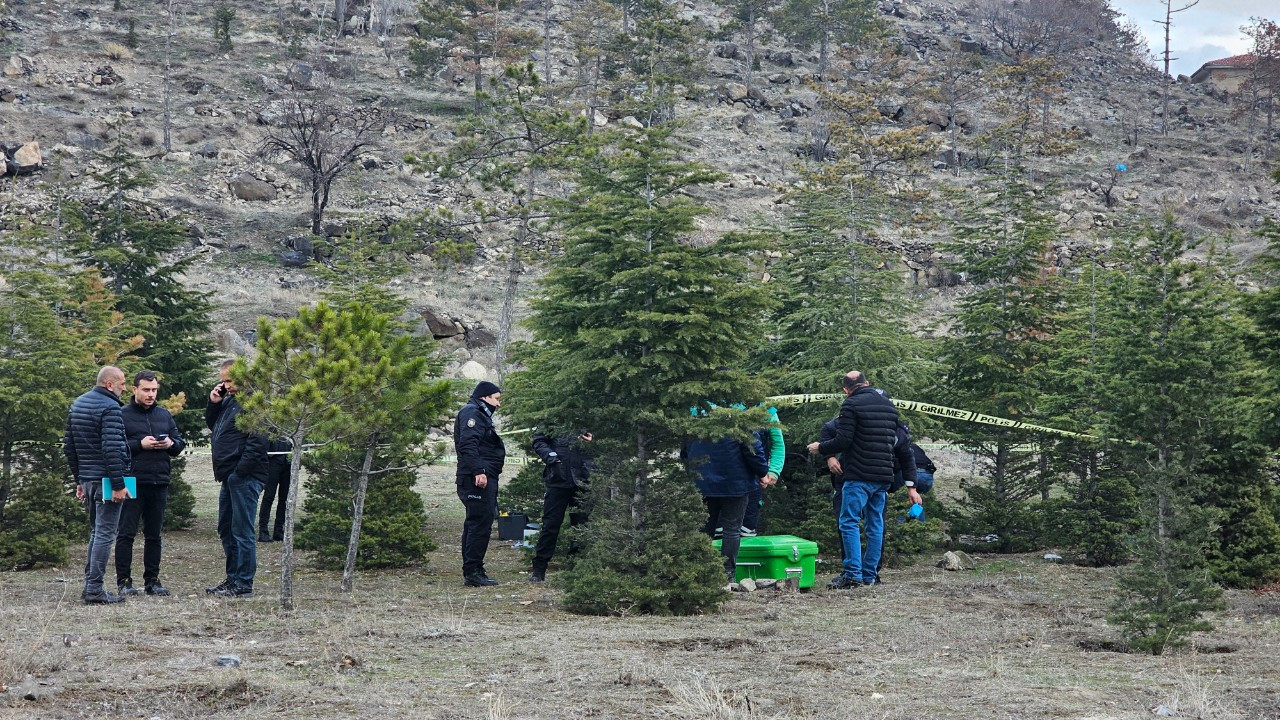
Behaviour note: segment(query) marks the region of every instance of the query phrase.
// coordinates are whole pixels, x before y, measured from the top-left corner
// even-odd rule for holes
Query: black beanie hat
[[[487,381],[480,381],[471,394],[471,398],[483,398],[501,392],[501,389],[494,383]]]

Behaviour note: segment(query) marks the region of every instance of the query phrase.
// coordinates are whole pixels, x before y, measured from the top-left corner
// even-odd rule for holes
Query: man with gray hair
[[[130,471],[131,464],[120,401],[126,382],[124,372],[116,366],[105,366],[98,373],[96,385],[73,402],[70,409],[64,440],[64,452],[77,485],[76,498],[89,502],[91,529],[82,600],[87,604],[110,604],[122,602],[125,598],[105,591],[103,582],[105,570],[117,533],[123,501],[130,498],[123,479]],[[112,491],[110,497],[104,497],[104,481],[108,482]]]

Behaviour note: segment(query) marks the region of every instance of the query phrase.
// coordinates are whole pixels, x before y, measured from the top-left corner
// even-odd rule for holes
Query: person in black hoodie
[[[290,485],[291,457],[292,444],[287,438],[281,438],[272,442],[269,447],[268,473],[266,485],[263,490],[258,519],[258,543],[266,543],[283,540],[286,505]],[[274,523],[272,525],[271,512],[274,499],[276,510]]]
[[[219,383],[211,390],[205,412],[206,423],[212,432],[211,437],[212,462],[215,480],[221,484],[217,529],[226,558],[226,579],[220,584],[206,588],[206,593],[230,598],[251,597],[256,570],[256,513],[260,491],[266,480],[269,442],[264,435],[243,432],[237,425],[237,418],[244,412],[234,395],[239,391],[229,375],[234,359],[222,362]]]
[[[704,530],[712,538],[716,527],[723,528],[721,551],[728,580],[733,583],[736,573],[736,560],[740,549],[742,520],[752,487],[767,485],[769,468],[762,445],[758,438],[753,437],[750,444],[730,437],[717,440],[692,439],[682,448],[681,455],[697,473],[696,482],[708,511],[708,518]]]
[[[553,437],[543,433],[535,434],[532,441],[533,448],[545,464],[544,477],[546,488],[542,521],[529,578],[530,582],[543,582],[549,562],[554,552],[566,511],[570,510],[570,526],[576,526],[587,522],[587,513],[578,511],[593,468],[592,458],[585,446],[593,440],[593,434],[584,430],[572,438]]]
[[[122,602],[124,597],[105,592],[103,581],[106,567],[116,535],[123,502],[129,497],[123,478],[130,473],[131,460],[125,435],[119,399],[125,388],[125,376],[118,367],[106,366],[99,370],[95,386],[75,400],[70,409],[64,440],[64,452],[76,484],[76,497],[89,504],[91,530],[82,599],[86,604],[112,604]],[[109,481],[111,497],[104,497],[104,480]]]
[[[459,412],[455,422],[454,439],[457,462],[456,484],[458,497],[464,505],[466,513],[461,538],[462,569],[465,585],[473,587],[493,586],[499,583],[486,574],[484,563],[495,517],[499,477],[505,463],[505,447],[496,430],[493,415],[501,405],[501,389],[492,382],[482,381],[474,389],[468,401]]]
[[[172,458],[178,456],[186,445],[171,413],[156,403],[160,383],[154,371],[144,370],[135,375],[132,390],[132,401],[121,411],[137,484],[138,497],[124,502],[115,548],[115,560],[117,584],[121,595],[137,595],[140,591],[133,586],[132,565],[134,540],[141,519],[144,535],[144,588],[147,595],[166,596],[171,593],[160,583],[159,572],[162,550],[161,530],[168,497]]]

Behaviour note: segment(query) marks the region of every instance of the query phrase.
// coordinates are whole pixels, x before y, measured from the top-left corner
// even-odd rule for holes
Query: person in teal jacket
[[[776,407],[767,407],[771,422],[769,427],[758,432],[757,434],[764,448],[768,464],[767,484],[755,486],[749,496],[741,533],[744,538],[757,536],[763,500],[763,490],[777,482],[783,468],[785,457],[785,449],[784,440]]]

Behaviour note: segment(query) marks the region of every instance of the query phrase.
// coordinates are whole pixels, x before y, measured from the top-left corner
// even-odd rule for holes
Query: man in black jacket
[[[831,589],[846,589],[875,583],[878,577],[876,571],[881,549],[884,524],[883,516],[888,490],[894,475],[894,447],[897,439],[898,411],[887,396],[872,387],[861,372],[854,370],[844,376],[842,386],[846,396],[837,418],[835,438],[827,441],[809,443],[808,451],[826,456],[839,454],[842,499],[839,526],[845,549],[843,573],[829,584]],[[860,536],[861,520],[866,510],[867,549],[864,557]]]
[[[546,486],[542,522],[529,578],[530,582],[543,582],[549,562],[554,552],[566,511],[571,508],[576,511],[570,513],[570,526],[576,526],[587,522],[587,513],[577,511],[587,488],[592,467],[592,459],[585,446],[593,440],[593,434],[583,430],[574,438],[555,437],[540,433],[533,436],[533,448],[545,464],[544,479]]]
[[[138,497],[124,502],[116,543],[115,556],[117,583],[121,595],[137,595],[140,591],[133,586],[131,571],[134,541],[141,518],[144,534],[144,588],[148,595],[166,596],[171,593],[160,583],[159,572],[162,550],[161,532],[168,495],[172,458],[178,456],[186,445],[170,412],[156,403],[159,385],[155,372],[145,370],[136,374],[132,389],[132,401],[121,411],[137,484]]]
[[[64,440],[64,452],[77,485],[76,497],[89,503],[91,527],[82,600],[88,604],[122,603],[124,597],[105,592],[103,581],[106,567],[117,532],[123,502],[129,497],[124,478],[130,471],[130,458],[120,406],[120,397],[125,388],[125,376],[118,367],[106,366],[99,371],[95,386],[75,400],[70,409]],[[108,480],[112,491],[109,498],[104,498],[104,480]]]
[[[454,440],[457,457],[457,493],[465,508],[466,514],[461,537],[462,569],[465,585],[475,587],[498,585],[497,581],[487,576],[484,562],[495,516],[499,476],[505,463],[505,446],[496,431],[492,416],[501,405],[501,389],[493,383],[483,380],[474,389],[467,404],[461,409],[455,421]]]
[[[267,475],[268,441],[264,435],[243,432],[237,425],[237,419],[244,411],[234,396],[238,390],[229,374],[235,360],[225,360],[220,369],[220,382],[211,390],[205,412],[206,423],[212,432],[211,439],[212,461],[215,480],[221,484],[217,529],[226,558],[226,578],[222,583],[205,589],[207,593],[224,597],[251,597],[256,570],[256,514],[260,492]]]

